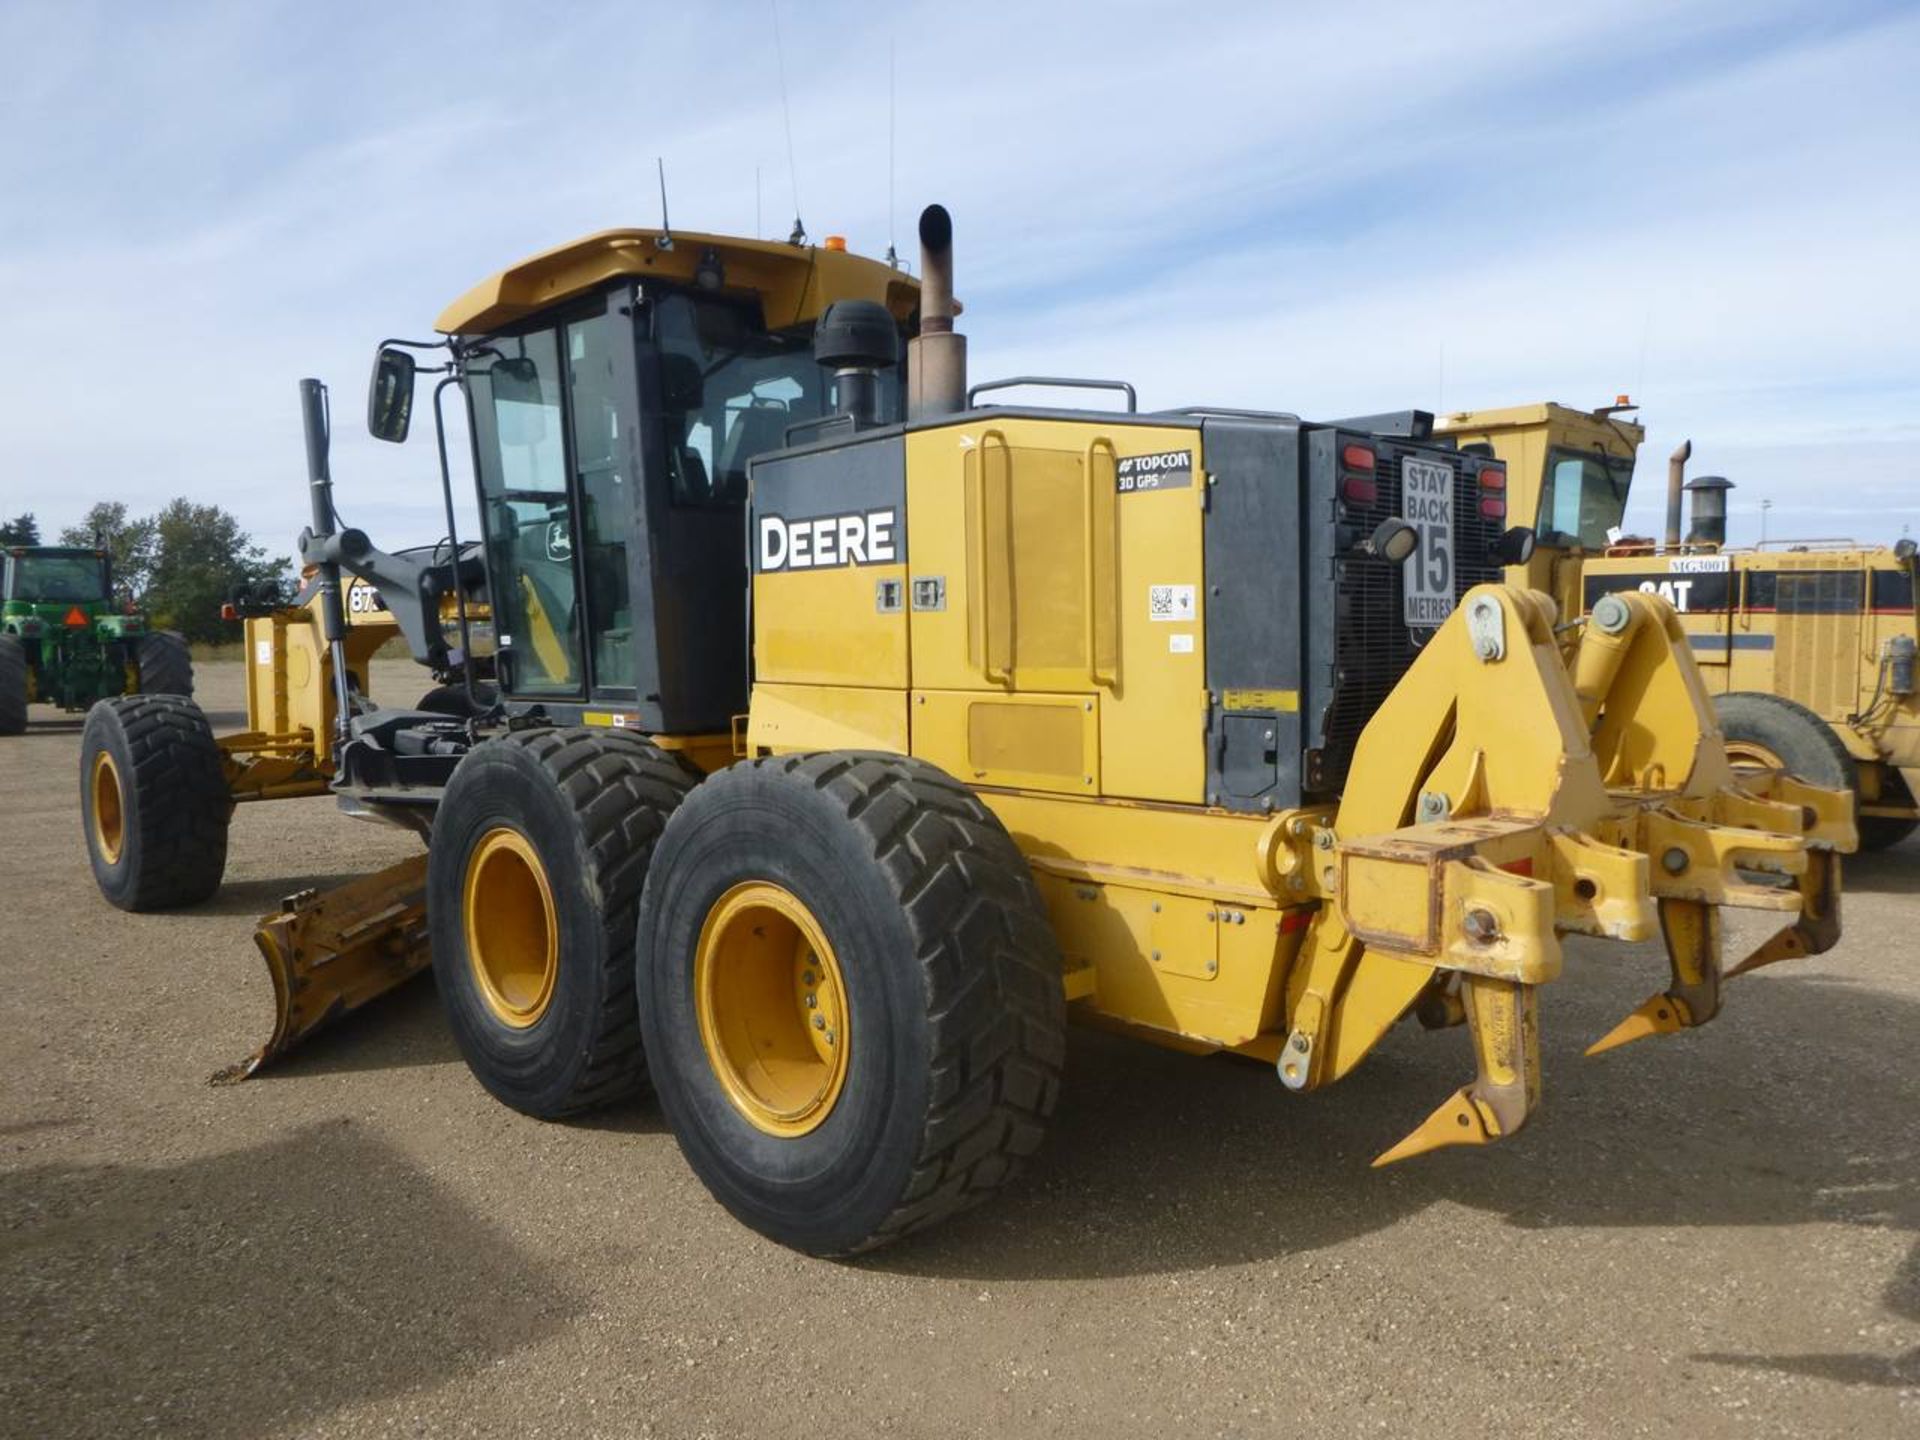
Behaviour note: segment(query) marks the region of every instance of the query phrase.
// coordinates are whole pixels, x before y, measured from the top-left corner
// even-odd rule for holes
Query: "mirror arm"
[[[447,388],[460,386],[462,382],[457,373],[450,373],[435,386],[432,399],[456,608],[461,673],[470,714],[478,711],[462,556],[458,535],[445,427],[442,406],[442,397]]]
[[[350,527],[337,532],[322,534],[303,529],[299,543],[303,563],[343,571],[371,584],[399,626],[414,658],[436,669],[445,669],[447,658],[445,640],[439,629],[437,598],[429,593],[428,578],[437,566],[384,552],[375,547],[364,532]],[[460,579],[456,555],[454,573],[456,585]]]

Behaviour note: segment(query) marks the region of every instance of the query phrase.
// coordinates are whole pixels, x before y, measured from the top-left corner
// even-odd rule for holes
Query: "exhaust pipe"
[[[958,413],[966,404],[966,346],[965,337],[953,331],[954,317],[951,217],[942,205],[929,205],[920,215],[921,277],[919,333],[908,346],[908,419],[914,420]]]
[[[1682,540],[1682,498],[1685,479],[1685,466],[1691,455],[1691,442],[1689,438],[1674,450],[1669,461],[1667,509],[1665,543],[1668,550],[1678,550]]]

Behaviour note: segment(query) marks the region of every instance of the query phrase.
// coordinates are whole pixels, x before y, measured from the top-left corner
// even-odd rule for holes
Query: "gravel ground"
[[[1263,1068],[1075,1032],[1063,1102],[1045,1155],[1016,1190],[940,1231],[851,1265],[805,1260],[744,1231],[707,1197],[646,1102],[564,1125],[531,1122],[489,1100],[457,1059],[427,978],[382,1001],[256,1081],[213,1089],[206,1078],[265,1037],[272,1002],[249,932],[283,893],[389,864],[418,843],[310,800],[240,808],[224,892],[187,914],[124,916],[99,899],[88,872],[75,808],[78,719],[39,709],[29,737],[0,741],[0,1298],[0,1435],[21,1436],[975,1434],[1920,1435],[1920,840],[1849,865],[1846,939],[1834,954],[1739,981],[1718,1024],[1586,1062],[1579,1050],[1659,983],[1657,952],[1574,943],[1567,976],[1543,997],[1548,1101],[1514,1142],[1371,1172],[1366,1164],[1469,1074],[1464,1035],[1397,1032],[1353,1078],[1313,1097],[1293,1098]],[[208,665],[200,688],[219,729],[242,724],[239,668]],[[403,695],[419,674],[398,664],[377,679]]]

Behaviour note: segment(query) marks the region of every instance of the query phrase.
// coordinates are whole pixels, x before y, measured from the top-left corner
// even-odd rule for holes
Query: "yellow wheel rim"
[[[1755,769],[1784,771],[1786,767],[1784,761],[1766,745],[1752,740],[1743,739],[1726,741],[1726,751],[1730,765],[1737,769]]]
[[[759,1130],[785,1139],[808,1134],[827,1120],[844,1086],[851,1046],[844,982],[833,949],[811,911],[785,888],[770,883],[752,882],[734,886],[713,906],[701,930],[695,959],[694,982],[701,1041],[710,1065],[736,1109]]]
[[[106,864],[115,865],[119,862],[124,842],[125,815],[122,789],[116,765],[108,751],[98,751],[92,767],[90,780],[93,833],[97,850]]]
[[[464,881],[462,910],[468,958],[483,999],[495,1018],[516,1030],[531,1027],[545,1014],[552,999],[558,968],[558,935],[553,895],[542,864],[530,842],[519,831],[503,826],[487,831],[469,857]]]

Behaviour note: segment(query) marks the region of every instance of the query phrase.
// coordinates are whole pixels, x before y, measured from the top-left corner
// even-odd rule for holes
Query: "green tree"
[[[182,632],[189,640],[217,640],[231,638],[231,626],[220,619],[220,608],[238,584],[253,584],[282,577],[292,566],[289,557],[269,558],[229,513],[215,505],[199,505],[179,497],[152,518],[153,549],[144,598],[145,607],[154,624]]]
[[[115,501],[94,503],[79,524],[64,528],[59,534],[59,544],[86,548],[102,543],[110,552],[116,589],[122,597],[138,603],[146,590],[154,558],[156,522],[152,517],[130,520],[125,503]]]
[[[40,533],[36,518],[30,511],[5,522],[0,522],[0,545],[13,546],[19,545],[34,546],[40,544]]]

